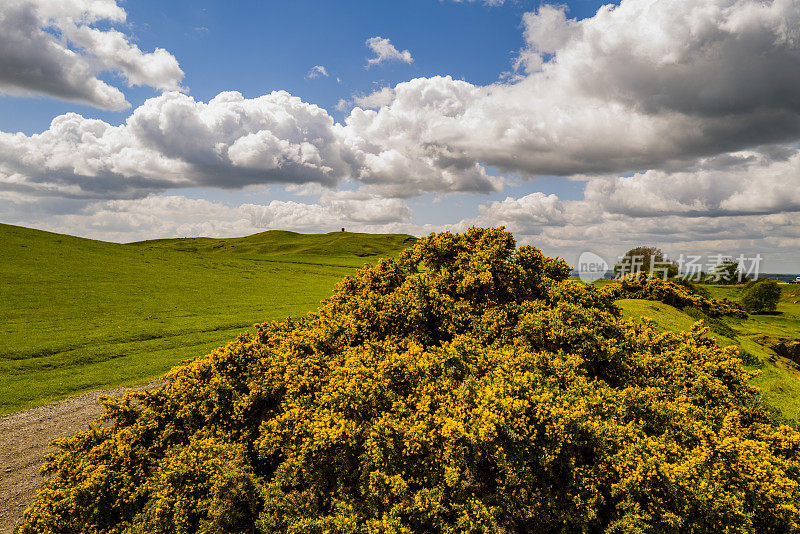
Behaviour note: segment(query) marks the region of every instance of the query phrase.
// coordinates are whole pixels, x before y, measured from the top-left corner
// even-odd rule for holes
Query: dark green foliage
[[[614,273],[616,277],[622,277],[629,274],[637,274],[650,275],[661,278],[672,278],[678,276],[679,272],[678,265],[674,262],[668,260],[660,248],[649,246],[639,246],[628,251],[623,255],[614,267]]]
[[[704,324],[714,333],[732,340],[736,340],[738,334],[728,323],[726,319],[721,317],[711,317],[694,307],[686,307],[681,311],[687,315],[695,319],[704,321]],[[762,367],[763,363],[758,356],[747,350],[738,343],[739,356],[744,364],[753,367]]]
[[[781,291],[780,287],[776,281],[769,279],[762,279],[744,290],[741,296],[741,300],[742,304],[749,313],[758,313],[771,312],[776,310],[781,295]]]
[[[743,364],[753,367],[763,367],[763,363],[756,355],[740,346],[739,349],[739,355],[742,360]]]
[[[732,339],[734,339],[737,335],[736,331],[733,330],[723,318],[717,317],[711,317],[694,307],[685,307],[682,311],[689,316],[698,320],[703,320],[713,333]]]
[[[714,271],[710,277],[713,282],[719,284],[739,284],[746,281],[744,275],[740,270],[739,263],[731,259],[725,259],[715,267]]]

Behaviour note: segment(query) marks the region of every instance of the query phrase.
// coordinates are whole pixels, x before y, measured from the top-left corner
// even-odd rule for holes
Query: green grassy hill
[[[751,354],[755,361],[748,368],[761,370],[761,375],[755,378],[752,383],[761,389],[765,401],[781,411],[789,419],[800,419],[800,365],[775,353],[768,346],[776,340],[800,339],[800,291],[794,286],[783,286],[783,296],[776,314],[752,315],[746,319],[722,318],[713,326],[711,334],[722,346],[735,345]],[[660,329],[675,331],[689,330],[697,319],[671,306],[659,302],[644,300],[622,299],[617,302],[626,316],[637,317],[645,316],[653,320]],[[706,286],[714,298],[738,300],[740,287],[732,286]]]
[[[91,389],[141,383],[154,379],[184,359],[202,355],[231,340],[254,323],[304,314],[317,307],[320,301],[330,295],[336,282],[362,265],[382,257],[394,256],[414,240],[412,236],[341,233],[311,235],[274,231],[233,239],[172,239],[123,244],[109,243],[0,224],[0,415]]]
[[[416,238],[407,235],[389,234],[368,234],[341,232],[334,232],[326,234],[303,234],[286,231],[269,231],[245,237],[225,239],[197,238],[156,240],[131,243],[130,247],[138,247],[153,251],[165,250],[209,254],[232,254],[238,257],[261,261],[316,263],[325,265],[360,266],[364,264],[365,258],[389,256],[405,247]]]

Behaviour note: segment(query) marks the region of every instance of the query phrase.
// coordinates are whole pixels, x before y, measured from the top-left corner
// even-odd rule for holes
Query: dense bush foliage
[[[527,246],[516,249],[513,237],[501,229],[472,229],[461,235],[444,233],[423,238],[397,260],[384,260],[343,281],[319,310],[302,319],[260,325],[256,332],[170,373],[163,389],[106,400],[103,423],[58,442],[61,452],[50,457],[45,471],[53,474],[27,513],[21,532],[153,533],[224,532],[348,533],[561,532],[790,532],[800,528],[800,432],[772,425],[734,348],[718,348],[698,323],[691,333],[659,333],[651,323],[622,319],[610,293],[568,279],[570,267]]]
[[[757,355],[744,348],[739,340],[737,340],[738,334],[728,323],[726,319],[719,317],[711,317],[694,307],[686,307],[682,311],[687,315],[697,320],[702,320],[705,326],[707,326],[711,332],[729,339],[732,342],[736,343],[740,358],[745,365],[759,368],[763,367],[763,363]],[[771,420],[775,421],[774,415]]]
[[[708,288],[703,285],[692,280],[690,276],[678,276],[669,280],[685,289],[687,292],[695,294],[707,299],[711,299],[711,294]]]
[[[654,300],[682,309],[686,307],[693,307],[701,311],[710,317],[732,316],[743,318],[747,318],[747,313],[736,303],[725,299],[721,300],[712,299],[702,294],[693,292],[692,287],[671,281],[665,281],[660,278],[641,275],[628,275],[619,281],[605,286],[604,290],[616,298],[628,298]]]
[[[781,295],[781,288],[775,280],[767,279],[763,279],[751,284],[748,283],[741,295],[741,301],[746,310],[751,313],[759,313],[776,311]]]

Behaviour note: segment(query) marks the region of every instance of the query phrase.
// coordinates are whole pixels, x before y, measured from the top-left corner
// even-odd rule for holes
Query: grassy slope
[[[228,255],[233,254],[240,259],[264,262],[297,263],[358,267],[364,264],[369,258],[383,257],[406,247],[412,236],[393,234],[366,234],[335,232],[324,234],[302,234],[285,231],[270,231],[245,237],[225,239],[199,238],[156,240],[132,243],[127,246],[143,248],[152,251],[165,250],[218,255]]]
[[[300,315],[316,308],[321,300],[330,295],[336,282],[364,263],[395,254],[409,243],[410,236],[340,233],[305,235],[288,232],[268,232],[238,239],[181,239],[122,244],[107,243],[0,224],[0,402],[0,414],[47,402],[74,393],[102,387],[130,385],[154,379],[182,360],[205,354],[258,322]]]
[[[795,301],[800,301],[797,288],[792,286],[783,286],[783,297],[778,309],[779,314],[769,315],[752,315],[746,320],[726,318],[725,322],[735,331],[736,336],[732,338],[711,333],[713,337],[722,345],[737,345],[757,356],[761,361],[759,368],[762,374],[753,380],[753,384],[760,388],[766,401],[781,410],[785,416],[794,419],[800,418],[800,370],[796,364],[784,358],[778,356],[771,350],[759,343],[764,337],[790,339],[800,339],[800,305]],[[665,330],[687,330],[696,320],[673,307],[657,302],[640,300],[624,299],[617,302],[626,316],[637,317],[646,316],[654,320],[659,327]],[[740,288],[725,286],[707,286],[715,298],[727,297],[732,300],[738,299]]]

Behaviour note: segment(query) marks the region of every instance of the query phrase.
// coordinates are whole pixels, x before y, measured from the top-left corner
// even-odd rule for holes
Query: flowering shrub
[[[622,320],[609,292],[567,280],[571,270],[562,260],[546,258],[532,246],[516,249],[513,237],[501,229],[472,229],[463,234],[431,234],[395,260],[385,260],[343,280],[319,310],[301,319],[264,324],[234,342],[169,373],[167,385],[157,390],[104,399],[105,414],[95,426],[56,443],[62,451],[49,457],[44,470],[54,476],[43,485],[19,532],[153,533],[226,532],[332,533],[577,532],[788,532],[800,529],[800,432],[771,425],[734,347],[719,348],[699,325],[687,333],[660,333],[647,321]]]
[[[666,281],[660,278],[641,275],[628,275],[620,280],[602,288],[616,299],[627,298],[653,300],[662,302],[680,309],[686,307],[694,307],[711,317],[730,316],[746,318],[748,314],[736,303],[726,299],[720,300],[713,299],[693,292],[688,288],[675,282]]]

